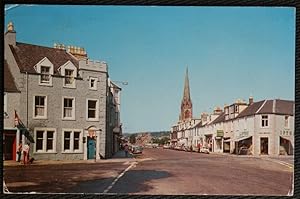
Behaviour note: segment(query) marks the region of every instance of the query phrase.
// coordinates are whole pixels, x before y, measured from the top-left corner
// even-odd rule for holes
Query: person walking
[[[17,149],[17,154],[18,156],[17,161],[20,162],[22,153],[22,147],[23,149],[22,143],[19,143],[18,150]]]
[[[193,147],[191,143],[190,147],[190,151],[192,154],[193,150]]]
[[[197,146],[198,151],[196,152],[200,153],[200,143],[198,143]]]
[[[125,157],[128,157],[128,149],[129,151],[128,147],[129,148],[127,144],[125,144],[124,149],[125,153]]]
[[[29,148],[29,143],[26,143],[23,147],[22,151],[23,149],[23,164],[26,165],[28,164],[29,156],[29,152],[30,146]]]

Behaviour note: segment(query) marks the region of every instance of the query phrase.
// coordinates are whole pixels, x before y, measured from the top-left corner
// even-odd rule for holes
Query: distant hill
[[[149,133],[151,136],[152,137],[165,137],[170,135],[170,131],[155,131],[153,132],[145,132],[129,133],[124,133],[123,136],[125,137],[129,137],[134,134],[135,136]]]
[[[150,132],[150,135],[153,137],[162,137],[169,136],[170,135],[170,131],[162,131],[158,132]]]

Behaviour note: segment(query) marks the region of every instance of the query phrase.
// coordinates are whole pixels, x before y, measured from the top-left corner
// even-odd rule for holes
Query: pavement
[[[127,158],[125,155],[125,151],[121,150],[120,150],[113,155],[112,158],[107,159],[93,160],[95,159],[83,160],[36,160],[31,164],[27,166],[34,165],[52,165],[71,164],[81,164],[87,163],[85,164],[96,163],[103,163],[126,162],[130,162],[135,161],[134,156],[130,153],[129,153]],[[24,166],[22,162],[18,162],[13,160],[5,160],[7,161],[3,161],[3,166]]]

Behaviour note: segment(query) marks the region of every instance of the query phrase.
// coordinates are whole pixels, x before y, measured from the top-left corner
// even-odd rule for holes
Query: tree
[[[131,144],[135,144],[136,142],[136,136],[137,135],[134,134],[130,135],[129,140]]]

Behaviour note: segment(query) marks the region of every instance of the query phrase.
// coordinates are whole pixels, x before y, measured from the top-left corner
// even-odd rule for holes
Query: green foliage
[[[131,144],[135,144],[136,142],[136,134],[132,134],[131,136],[130,134],[129,141]]]
[[[162,145],[167,144],[170,139],[168,138],[170,137],[166,137],[158,138],[154,137],[153,139],[152,137],[152,142],[155,143],[160,144],[158,145]]]

